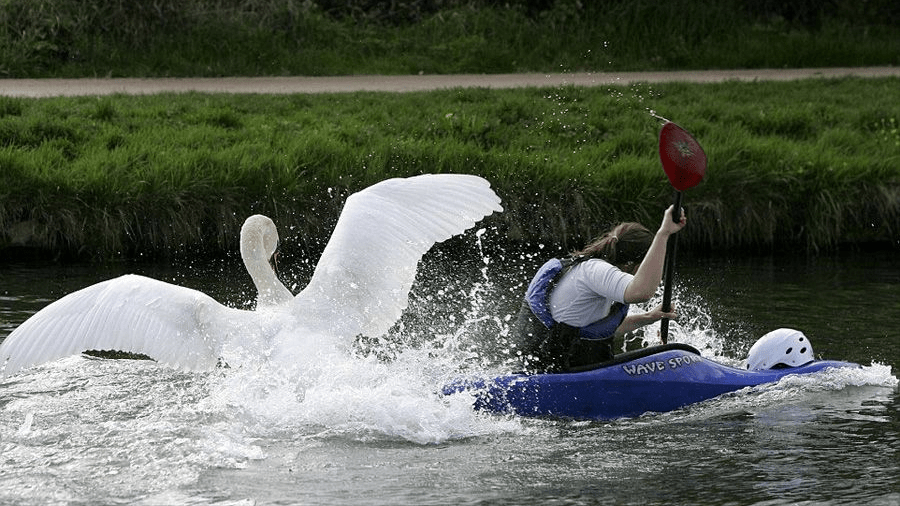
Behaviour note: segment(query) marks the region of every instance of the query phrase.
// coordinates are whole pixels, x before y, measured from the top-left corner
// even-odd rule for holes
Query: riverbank
[[[0,255],[38,251],[50,256],[82,259],[147,258],[186,254],[219,255],[236,250],[237,230],[245,217],[257,211],[272,216],[285,233],[285,245],[304,257],[316,258],[348,194],[383,179],[426,172],[471,172],[488,178],[504,201],[505,213],[486,222],[507,240],[575,247],[613,222],[631,219],[654,225],[673,194],[659,165],[656,143],[660,124],[648,112],[671,118],[692,132],[705,147],[710,161],[707,180],[685,196],[692,224],[680,240],[685,249],[799,250],[812,252],[848,244],[881,244],[896,248],[900,218],[900,88],[897,77],[703,83],[636,83],[629,85],[527,87],[506,89],[459,88],[401,93],[362,92],[299,94],[176,93],[42,98],[0,97],[0,152],[2,199],[0,206]]]

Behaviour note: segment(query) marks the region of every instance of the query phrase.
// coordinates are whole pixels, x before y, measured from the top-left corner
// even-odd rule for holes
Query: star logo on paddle
[[[687,158],[692,156],[694,154],[691,146],[688,142],[682,141],[676,141],[675,146],[677,150],[682,156]]]

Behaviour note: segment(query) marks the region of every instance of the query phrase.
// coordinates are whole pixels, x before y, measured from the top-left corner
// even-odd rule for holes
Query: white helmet
[[[811,344],[804,334],[796,329],[780,328],[764,335],[752,346],[749,352],[746,364],[747,369],[756,371],[775,368],[777,366],[796,367],[804,365],[814,360],[813,350]]]

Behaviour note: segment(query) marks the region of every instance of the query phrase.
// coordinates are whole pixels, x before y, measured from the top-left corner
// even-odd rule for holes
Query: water
[[[145,361],[122,361],[72,357],[0,381],[0,504],[314,504],[357,505],[654,504],[900,504],[900,397],[896,379],[900,358],[900,262],[893,254],[838,255],[815,259],[700,259],[682,255],[676,294],[683,323],[673,328],[673,339],[691,343],[722,362],[738,363],[758,335],[781,326],[802,328],[811,339],[817,356],[859,362],[864,368],[791,378],[674,412],[608,422],[580,422],[502,417],[472,412],[465,396],[438,397],[437,386],[461,373],[499,370],[489,353],[498,349],[523,278],[543,257],[536,255],[474,254],[471,262],[441,251],[431,256],[413,293],[410,310],[389,338],[360,343],[355,356],[332,360],[298,387],[260,370],[224,369],[203,373],[176,372]],[[254,296],[248,279],[234,259],[205,265],[82,267],[0,265],[0,338],[44,305],[68,292],[124,272],[137,272],[205,291],[234,306],[247,307]],[[303,284],[308,264],[282,274],[288,284]]]

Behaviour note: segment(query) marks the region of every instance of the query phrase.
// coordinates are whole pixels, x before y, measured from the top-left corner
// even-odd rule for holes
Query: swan
[[[0,345],[0,376],[13,374],[18,369],[91,349],[123,351],[156,357],[162,362],[169,362],[167,352],[181,349],[197,360],[212,349],[197,349],[201,342],[191,342],[197,337],[189,333],[181,345],[171,342],[172,350],[167,350],[161,337],[170,332],[180,335],[168,312],[182,305],[196,304],[200,307],[211,302],[202,293],[136,275],[128,275],[100,283],[71,294],[48,306],[27,320]],[[276,307],[287,302],[294,297],[278,279],[270,264],[279,243],[277,229],[271,219],[262,215],[253,215],[245,220],[240,232],[240,255],[258,293],[256,308]],[[127,334],[132,325],[136,325],[139,332],[136,337],[147,341],[128,342]],[[174,304],[166,305],[153,299],[170,297]],[[202,363],[186,362],[185,367],[189,369],[207,365]],[[118,311],[118,319],[107,316],[112,311]],[[59,341],[46,341],[58,335]],[[91,336],[92,331],[100,334]]]
[[[260,306],[255,312],[228,307],[200,291],[132,274],[104,281],[67,295],[40,310],[12,332],[0,345],[0,377],[9,376],[23,369],[89,350],[117,350],[146,355],[163,365],[186,370],[206,370],[215,367],[225,347],[249,336],[262,336],[286,346],[299,344],[290,337],[303,333],[347,340],[360,335],[384,335],[405,310],[420,259],[433,245],[465,231],[487,215],[502,211],[500,200],[483,177],[458,174],[427,174],[418,176],[385,180],[349,196],[307,286],[294,297],[278,280],[268,261],[277,243],[277,233],[270,219],[255,219],[247,228],[247,237],[241,240],[242,256],[258,290]]]

